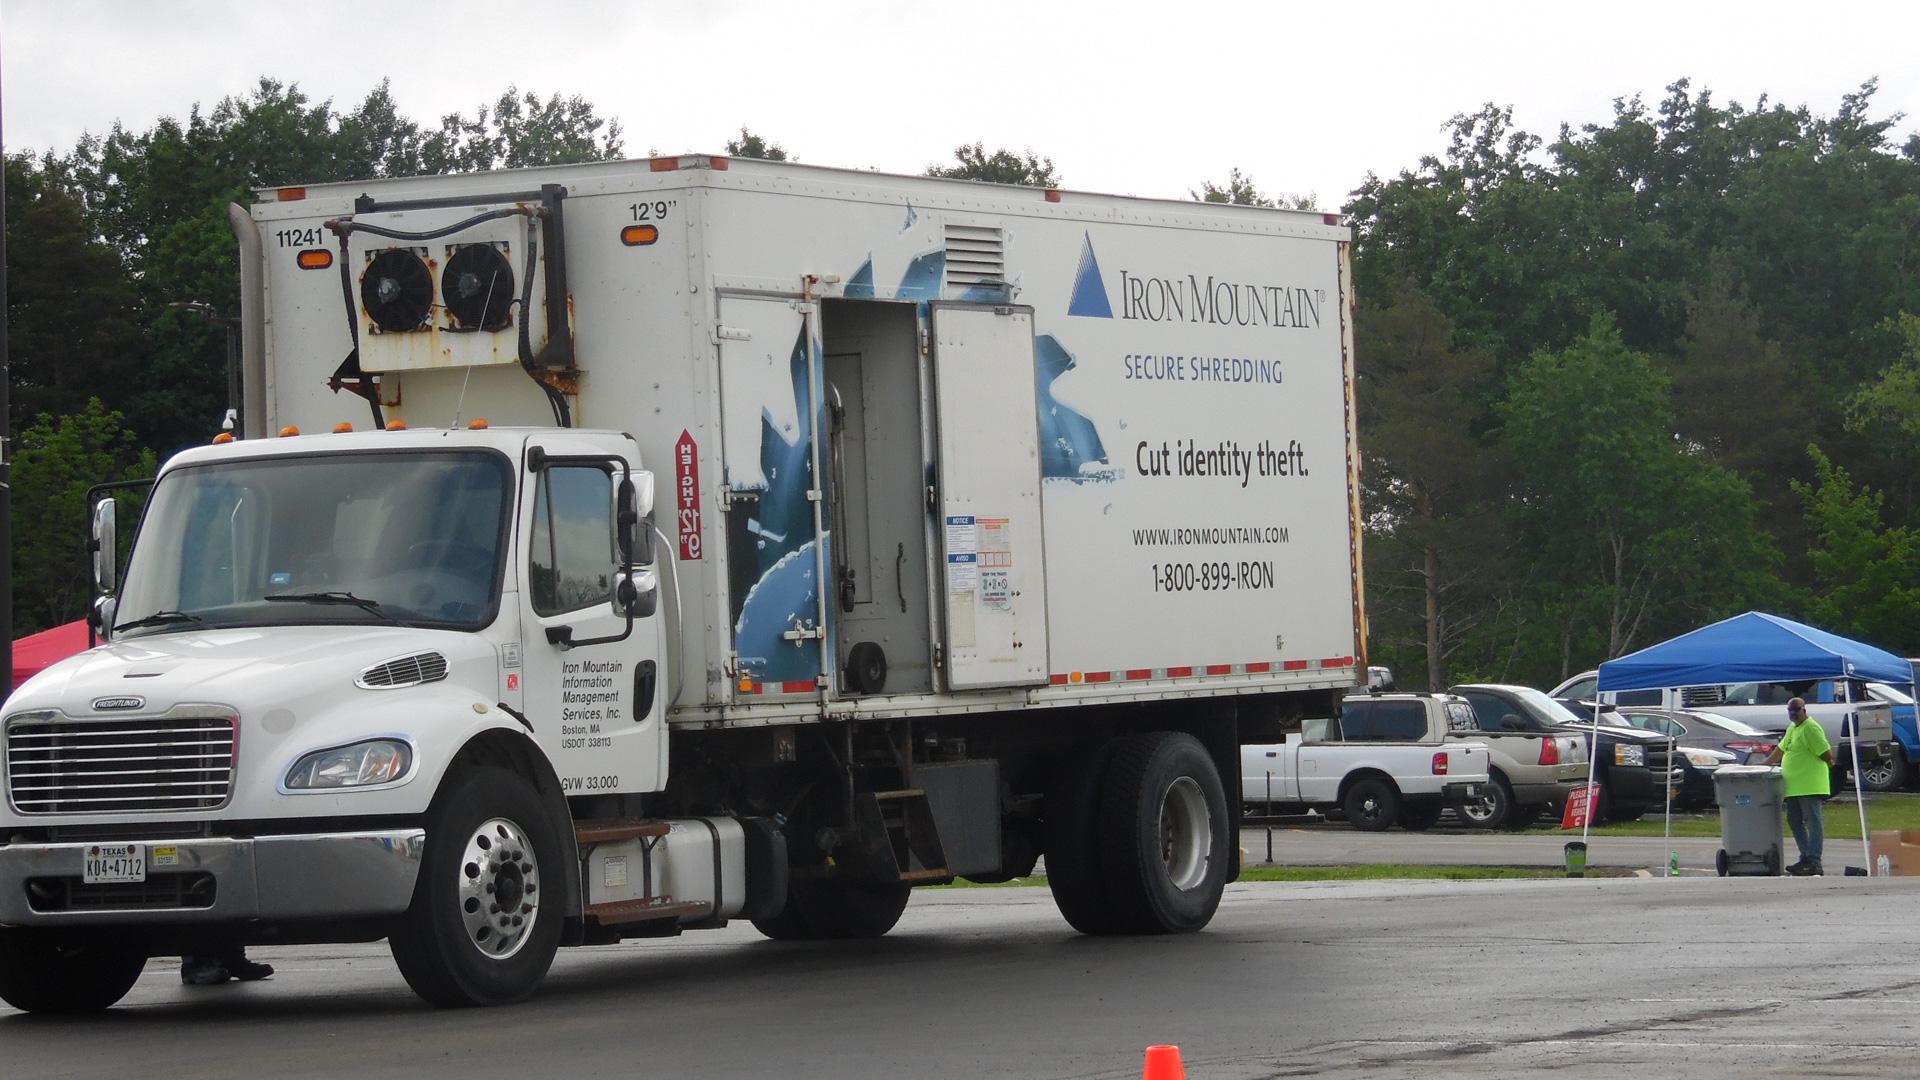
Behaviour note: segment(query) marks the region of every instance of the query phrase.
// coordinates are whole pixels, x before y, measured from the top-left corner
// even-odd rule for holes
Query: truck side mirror
[[[117,554],[116,515],[117,507],[114,499],[109,496],[98,501],[94,506],[91,522],[92,575],[95,592],[110,593],[116,587]]]
[[[648,566],[654,563],[655,555],[652,531],[652,479],[650,474],[642,473],[638,483],[630,476],[621,481],[618,488],[616,508],[617,535],[621,558],[629,566]]]
[[[652,616],[657,611],[659,595],[659,581],[657,572],[650,568],[642,568],[622,574],[615,590],[615,611],[630,618],[644,618]]]

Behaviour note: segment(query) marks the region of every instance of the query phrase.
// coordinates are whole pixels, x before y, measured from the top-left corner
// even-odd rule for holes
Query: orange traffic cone
[[[1145,1054],[1143,1080],[1187,1080],[1181,1059],[1179,1047],[1171,1045],[1155,1045],[1147,1048]]]

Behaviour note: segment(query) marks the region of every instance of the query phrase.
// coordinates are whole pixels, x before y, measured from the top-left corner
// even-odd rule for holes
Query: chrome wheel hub
[[[1161,859],[1174,888],[1185,891],[1198,887],[1206,880],[1211,860],[1211,816],[1203,791],[1195,779],[1183,776],[1174,781],[1163,796],[1158,825]]]
[[[539,868],[535,852],[524,831],[513,821],[494,817],[476,828],[468,839],[459,871],[459,904],[468,939],[484,956],[503,960],[514,956],[525,943],[539,913]]]

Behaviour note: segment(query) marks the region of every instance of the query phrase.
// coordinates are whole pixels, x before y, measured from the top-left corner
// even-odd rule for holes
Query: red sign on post
[[[1563,830],[1581,829],[1587,825],[1593,792],[1597,791],[1597,785],[1587,784],[1570,791],[1563,814],[1562,826]]]
[[[675,446],[675,490],[680,558],[684,560],[700,560],[702,556],[702,539],[699,503],[699,483],[697,459],[697,445],[690,433],[684,429]]]

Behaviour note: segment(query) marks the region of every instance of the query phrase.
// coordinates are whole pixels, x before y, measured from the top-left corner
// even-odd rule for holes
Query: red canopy
[[[27,679],[61,660],[85,650],[90,646],[86,620],[76,620],[13,641],[13,688],[17,689]]]

